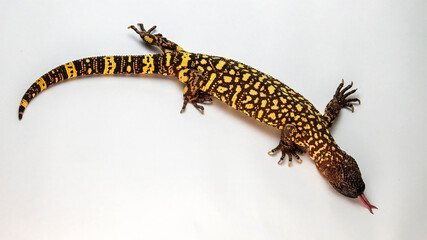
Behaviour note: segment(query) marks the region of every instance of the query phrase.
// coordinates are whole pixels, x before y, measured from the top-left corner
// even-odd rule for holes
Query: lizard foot
[[[280,166],[284,161],[285,157],[287,154],[289,161],[288,166],[290,167],[292,163],[292,157],[294,156],[297,160],[298,163],[302,163],[302,159],[299,156],[299,154],[303,154],[305,151],[306,150],[297,145],[289,145],[284,142],[285,141],[280,141],[279,145],[275,148],[268,152],[269,155],[273,155],[279,151],[279,149],[282,153],[282,155],[278,163]]]
[[[149,44],[151,44],[155,41],[156,37],[156,36],[151,34],[151,33],[156,27],[155,25],[150,28],[149,30],[145,30],[145,29],[142,23],[138,23],[140,30],[139,30],[133,25],[129,26],[128,29],[133,29],[136,33],[140,35],[141,39],[142,39]]]
[[[353,104],[357,101],[359,105],[361,101],[357,98],[348,98],[349,96],[357,91],[357,88],[350,91],[347,91],[353,86],[353,82],[352,82],[344,88],[342,89],[344,85],[344,79],[342,79],[342,82],[338,87],[332,101],[334,106],[335,107],[340,109],[342,108],[346,108],[354,112],[354,108]]]
[[[188,103],[190,103],[198,110],[203,114],[204,114],[204,107],[199,105],[200,104],[208,104],[212,103],[212,98],[206,93],[202,91],[197,91],[195,95],[188,94],[186,94],[190,92],[187,91],[184,95],[184,100],[183,105],[181,109],[180,113],[183,113]]]
[[[297,129],[294,124],[286,124],[281,134],[281,138],[278,146],[271,150],[268,154],[271,155],[275,154],[279,150],[283,153],[278,163],[279,165],[283,163],[286,155],[288,156],[289,161],[288,166],[291,166],[293,155],[297,159],[298,163],[302,163],[302,158],[301,160],[298,154],[302,154],[306,151],[305,147],[300,144],[304,144],[301,138],[301,135]]]

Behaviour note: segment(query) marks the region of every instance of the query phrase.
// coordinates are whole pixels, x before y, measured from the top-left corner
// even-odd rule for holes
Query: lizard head
[[[352,198],[359,198],[363,203],[366,208],[372,213],[372,209],[377,207],[370,204],[364,194],[365,184],[362,178],[361,173],[357,164],[354,158],[342,151],[340,155],[335,157],[329,161],[325,161],[318,165],[318,169],[335,189],[337,191],[343,195]]]
[[[365,184],[363,180],[358,166],[355,160],[350,156],[344,153],[342,158],[336,160],[334,159],[332,164],[326,164],[326,166],[323,165],[321,169],[323,173],[333,187],[340,193],[346,196],[351,198],[355,198],[361,194],[362,194],[365,189]]]

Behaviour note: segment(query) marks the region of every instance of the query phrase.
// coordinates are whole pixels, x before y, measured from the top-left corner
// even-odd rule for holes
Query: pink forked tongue
[[[363,193],[359,195],[358,198],[361,199],[361,200],[366,208],[370,211],[371,214],[373,214],[372,208],[373,209],[379,209],[375,206],[370,204],[370,203],[364,194]]]

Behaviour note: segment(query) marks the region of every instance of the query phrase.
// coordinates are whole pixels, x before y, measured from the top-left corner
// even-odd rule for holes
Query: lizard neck
[[[333,161],[338,159],[343,156],[343,151],[339,147],[334,140],[332,136],[327,129],[323,130],[311,132],[311,135],[307,141],[308,147],[308,151],[309,155],[312,159],[319,170],[323,167],[327,166],[329,164]]]

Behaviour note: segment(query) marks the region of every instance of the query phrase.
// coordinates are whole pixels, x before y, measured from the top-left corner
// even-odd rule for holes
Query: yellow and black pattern
[[[26,92],[23,97],[19,109],[19,119],[21,119],[25,109],[33,98],[48,87],[62,81],[84,75],[101,74],[105,75],[126,74],[159,74],[175,76],[185,84],[183,111],[187,103],[191,103],[197,108],[203,112],[203,108],[197,104],[202,103],[212,96],[253,118],[283,131],[279,145],[270,152],[282,151],[282,157],[279,162],[283,161],[284,155],[288,155],[290,161],[293,155],[299,160],[298,154],[306,149],[319,170],[340,193],[350,197],[356,197],[363,193],[364,185],[360,172],[355,161],[338,147],[329,131],[330,126],[342,108],[353,108],[352,102],[361,102],[355,98],[346,98],[357,90],[345,92],[351,88],[351,84],[343,89],[343,82],[338,88],[334,96],[323,115],[304,97],[283,83],[274,78],[251,67],[234,60],[221,57],[186,52],[177,44],[164,38],[161,34],[151,34],[155,27],[146,31],[141,24],[139,30],[133,26],[129,27],[136,31],[145,43],[161,48],[164,53],[158,54],[135,56],[106,56],[86,58],[67,63],[56,68],[40,77]]]

